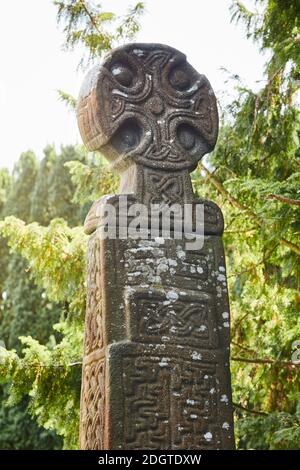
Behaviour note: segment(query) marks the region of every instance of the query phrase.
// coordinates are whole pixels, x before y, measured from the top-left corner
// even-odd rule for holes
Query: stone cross
[[[218,117],[215,96],[208,80],[187,62],[185,55],[173,48],[159,44],[130,44],[114,50],[89,73],[81,89],[77,112],[79,126],[83,141],[90,151],[101,151],[121,177],[120,194],[104,197],[94,203],[85,222],[86,233],[90,234],[88,261],[88,290],[81,403],[80,441],[82,449],[234,449],[234,438],[229,361],[229,308],[222,238],[223,220],[221,211],[213,202],[196,198],[193,192],[190,175],[203,155],[213,150],[218,135]],[[180,207],[189,204],[192,208],[192,229],[195,228],[195,207],[200,204],[204,207],[204,223],[201,227],[204,238],[203,248],[186,250],[185,239],[161,236],[161,212],[175,204]],[[121,208],[121,198],[125,194],[129,204],[140,203],[146,208],[159,207],[159,212],[145,216],[150,224],[158,216],[158,237],[127,238],[124,234],[133,217],[127,217],[128,206]],[[114,207],[118,216],[117,237],[103,237],[104,215],[109,205]]]

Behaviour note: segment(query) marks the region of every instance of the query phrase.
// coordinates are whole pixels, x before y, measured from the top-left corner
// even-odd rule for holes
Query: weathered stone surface
[[[103,63],[91,70],[80,92],[78,112],[78,121],[81,134],[86,146],[91,150],[100,150],[121,171],[132,167],[132,162],[154,169],[175,171],[195,168],[199,159],[206,153],[212,150],[216,142],[218,127],[218,120],[215,96],[207,78],[196,71],[187,63],[185,55],[170,47],[157,44],[132,44],[114,50]]]
[[[229,311],[225,264],[222,241],[223,219],[220,209],[213,202],[195,199],[189,175],[203,155],[213,149],[217,138],[218,122],[215,97],[208,81],[188,64],[184,55],[172,48],[156,44],[131,44],[115,50],[89,74],[80,94],[78,110],[78,121],[83,140],[90,150],[100,150],[121,174],[120,194],[128,194],[129,204],[139,202],[149,207],[155,203],[162,203],[167,207],[175,203],[204,204],[204,246],[197,250],[186,250],[185,240],[163,237],[143,239],[103,239],[100,232],[104,222],[100,209],[111,203],[121,215],[124,210],[120,196],[116,195],[103,198],[93,204],[84,227],[91,236],[89,245],[88,291],[82,388],[80,440],[82,449],[233,449],[234,443],[229,362]],[[120,217],[118,230],[122,229],[124,219]],[[124,222],[127,228],[131,218]]]

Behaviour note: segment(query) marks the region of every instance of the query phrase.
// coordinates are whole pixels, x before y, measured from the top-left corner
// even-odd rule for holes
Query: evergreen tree
[[[2,238],[0,238],[0,261],[1,265],[0,274],[0,314],[2,309],[2,297],[4,290],[4,283],[7,277],[7,267],[9,260],[7,245],[6,241]],[[10,188],[11,184],[11,177],[7,169],[0,169],[0,219],[2,219],[5,206]]]
[[[3,193],[3,212],[7,215],[21,215],[18,201],[22,200],[22,213],[26,222],[34,220],[43,225],[48,225],[56,210],[58,216],[63,215],[70,218],[71,223],[82,223],[82,214],[77,205],[72,202],[74,190],[68,170],[65,166],[65,162],[69,160],[83,159],[82,155],[78,155],[73,147],[68,147],[67,152],[63,150],[62,155],[57,155],[53,147],[48,146],[45,150],[43,159],[39,164],[32,153],[23,154],[15,168],[11,190],[5,198]],[[2,270],[5,274],[1,291],[3,297],[0,308],[0,338],[7,348],[21,352],[22,345],[19,339],[22,336],[32,336],[42,344],[54,345],[61,338],[61,334],[52,327],[67,314],[67,303],[58,304],[54,302],[50,302],[43,288],[37,286],[31,276],[27,261],[18,254],[14,254],[9,257],[7,247],[3,239],[0,240],[3,245]],[[9,396],[7,387],[3,387],[1,391],[1,398],[0,421],[1,427],[0,448],[21,448],[30,449],[55,448],[61,445],[61,440],[52,432],[43,430],[28,414],[28,398],[23,399],[11,409],[4,405]],[[27,432],[20,438],[25,428]],[[3,187],[7,179],[3,178]],[[36,183],[32,186],[33,178]],[[57,185],[58,180],[62,186]]]
[[[86,238],[81,227],[70,228],[63,218],[72,226],[82,223],[88,206],[80,207],[74,194],[76,178],[75,166],[85,172],[87,160],[84,150],[71,147],[63,148],[60,156],[55,155],[54,148],[48,147],[45,151],[45,157],[39,167],[33,154],[28,152],[22,156],[14,171],[12,188],[2,214],[6,219],[0,223],[3,235],[9,239],[11,234],[18,245],[16,251],[10,242],[15,254],[11,257],[0,324],[0,335],[4,334],[10,346],[15,346],[19,353],[4,348],[0,349],[0,374],[3,382],[12,383],[9,392],[3,387],[1,402],[8,401],[12,411],[4,407],[0,408],[0,420],[1,428],[0,448],[54,448],[60,445],[59,440],[48,433],[44,435],[39,428],[30,427],[26,412],[28,404],[30,412],[44,428],[54,430],[63,437],[65,448],[77,448],[83,328],[85,304],[85,262]],[[132,37],[138,29],[137,19],[144,6],[140,2],[122,18],[117,18],[114,14],[101,12],[100,6],[84,0],[54,1],[58,8],[59,19],[65,22],[66,44],[71,48],[80,42],[85,46],[89,60],[108,49],[118,41]],[[47,342],[51,322],[55,333],[60,334],[62,338],[58,343],[53,335]],[[59,96],[74,107],[75,100],[63,91]],[[117,24],[115,34],[102,28],[113,22]],[[31,438],[26,434],[22,440],[19,432],[28,426]],[[60,306],[62,313],[60,323],[56,324],[57,318],[55,313]],[[66,167],[68,161],[71,166],[71,176]],[[20,353],[20,340],[23,347]],[[109,182],[103,186],[109,188]],[[16,426],[19,431],[14,433]]]
[[[72,226],[81,224],[83,221],[83,215],[80,206],[76,203],[73,202],[73,197],[75,189],[69,172],[67,169],[66,164],[71,161],[84,161],[84,156],[71,146],[63,147],[62,146],[61,153],[54,163],[49,179],[49,193],[48,197],[49,213],[49,218],[48,222],[54,218],[61,218],[67,221]]]
[[[35,155],[32,151],[27,151],[22,154],[13,171],[13,179],[10,190],[8,194],[6,203],[3,209],[3,216],[14,215],[27,222],[30,220],[30,200],[37,176],[38,168],[38,161]]]
[[[227,109],[223,109],[223,119],[218,146],[209,161],[210,165],[201,164],[194,177],[199,192],[203,195],[215,199],[223,209],[226,223],[224,240],[226,245],[232,319],[232,377],[237,420],[237,435],[239,448],[274,449],[294,449],[300,446],[300,419],[299,366],[292,361],[293,346],[300,337],[299,310],[299,255],[300,204],[299,197],[300,114],[297,99],[300,83],[300,9],[300,1],[258,0],[256,11],[249,11],[241,2],[235,1],[232,7],[233,19],[244,22],[248,36],[260,44],[262,50],[268,52],[263,87],[257,92],[247,88],[237,79],[237,96]],[[207,183],[203,186],[203,172]]]
[[[264,85],[257,93],[237,83],[237,97],[223,114],[219,143],[208,164],[201,163],[193,176],[194,186],[200,195],[216,201],[225,213],[225,237],[232,320],[232,377],[237,423],[238,448],[285,449],[300,448],[299,367],[292,360],[293,342],[300,339],[300,329],[298,317],[299,301],[299,114],[297,95],[300,84],[300,48],[299,0],[258,0],[258,12],[251,12],[240,2],[235,1],[233,9],[234,18],[244,22],[247,33],[268,52]],[[54,328],[62,334],[61,342],[44,345],[30,337],[22,338],[23,350],[19,353],[2,349],[0,369],[4,380],[11,384],[9,401],[15,403],[30,395],[30,411],[44,427],[53,429],[64,438],[64,448],[77,448],[83,328],[85,305],[85,259],[87,238],[80,227],[71,228],[62,220],[54,220],[46,227],[35,224],[26,224],[14,217],[10,217],[0,224],[0,231],[8,240],[11,249],[27,260],[35,280],[45,291],[51,302],[67,302],[69,314]],[[91,55],[98,53],[96,37],[96,49],[89,33],[98,34],[93,21],[95,10],[90,17],[84,9],[90,3],[75,0],[58,2],[60,13],[66,22],[67,43],[72,46],[84,41]],[[74,183],[79,187],[85,186],[84,199],[109,192],[107,186],[115,184],[108,171],[104,178],[106,182],[95,192],[95,180],[97,173],[94,162],[68,163]],[[78,28],[82,19],[84,27]]]
[[[11,183],[11,177],[7,169],[0,169],[0,214],[1,218],[2,216],[3,209],[6,203],[7,198]]]
[[[31,205],[30,220],[34,221],[38,221],[43,225],[47,225],[51,219],[49,202],[50,192],[50,179],[52,176],[57,158],[56,152],[53,146],[48,145],[44,150],[44,157],[39,165],[38,171],[31,199]]]
[[[87,0],[54,0],[53,2],[57,7],[58,17],[58,22],[64,25],[64,32],[66,37],[65,48],[72,50],[80,45],[84,51],[84,55],[81,60],[80,64],[88,64],[96,58],[98,60],[101,55],[119,44],[127,41],[131,41],[139,30],[139,18],[144,10],[144,6],[143,2],[137,2],[134,7],[129,8],[128,12],[123,16],[119,16],[112,12],[103,11],[100,3]],[[72,103],[68,95],[64,96],[61,92],[61,98],[65,100],[68,104]]]
[[[5,450],[38,450],[61,449],[61,442],[53,431],[49,431],[37,425],[34,419],[27,413],[28,399],[24,398],[18,405],[11,407],[0,407],[0,449]],[[9,392],[6,388],[0,386],[0,404],[6,403]]]

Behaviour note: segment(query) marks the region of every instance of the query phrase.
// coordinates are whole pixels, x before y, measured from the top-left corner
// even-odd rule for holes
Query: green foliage
[[[49,184],[50,186],[48,202],[49,208],[50,219],[56,218],[64,218],[72,226],[80,224],[82,222],[83,214],[78,204],[72,202],[75,189],[69,173],[65,167],[66,163],[74,160],[79,161],[84,161],[85,157],[83,153],[79,149],[75,149],[71,146],[61,148],[61,155],[55,161]]]
[[[85,307],[85,267],[87,237],[83,234],[82,223],[91,200],[116,189],[117,178],[111,174],[101,158],[94,155],[87,156],[83,148],[63,147],[59,156],[52,147],[46,147],[44,158],[40,164],[30,152],[23,155],[14,172],[12,188],[7,197],[9,183],[4,172],[0,173],[0,203],[4,204],[2,216],[7,217],[0,222],[0,234],[7,239],[12,255],[6,275],[9,281],[0,283],[4,299],[0,306],[0,334],[13,349],[0,348],[0,376],[3,383],[0,414],[5,428],[0,446],[7,448],[42,448],[47,444],[53,448],[60,445],[60,440],[51,441],[52,434],[48,432],[46,442],[37,425],[32,433],[36,438],[16,442],[11,434],[15,425],[21,429],[28,420],[27,409],[43,428],[54,431],[63,438],[65,448],[72,449],[78,447],[79,408],[83,335],[83,323]],[[54,1],[58,9],[58,20],[65,23],[66,45],[69,49],[82,44],[89,61],[126,39],[131,39],[138,30],[138,18],[144,8],[140,2],[123,17],[101,11],[100,6],[84,0]],[[60,90],[59,97],[73,110],[76,105],[76,99]],[[8,409],[3,406],[5,399],[11,407],[18,419],[11,425]],[[4,252],[8,254],[4,243]],[[39,327],[44,324],[44,331]]]
[[[104,195],[117,192],[119,183],[119,177],[110,171],[108,165],[104,160],[102,156],[96,155],[92,155],[92,158],[87,161],[87,163],[83,163],[78,161],[72,161],[66,164],[67,168],[69,169],[72,180],[76,188],[74,195],[74,202],[81,204],[84,204],[88,202],[92,202]]]
[[[7,169],[1,169],[0,172],[0,213],[2,216],[2,212],[6,202],[11,183],[11,177]]]
[[[48,203],[50,188],[50,178],[53,172],[57,156],[55,150],[52,146],[47,146],[44,150],[44,157],[39,166],[34,187],[32,189],[33,191],[31,196],[30,215],[29,219],[21,218],[25,221],[33,220],[38,221],[43,225],[47,225],[51,219],[49,201]],[[7,215],[15,215],[14,211]],[[15,186],[19,182],[14,181]],[[17,205],[17,201],[14,201],[14,205]]]
[[[268,50],[263,86],[257,93],[243,86],[237,76],[237,98],[222,112],[222,125],[217,149],[193,174],[193,183],[197,194],[215,200],[222,208],[226,221],[224,239],[226,248],[232,322],[232,377],[236,419],[237,443],[240,449],[299,449],[299,367],[292,362],[293,341],[300,339],[299,309],[299,173],[299,108],[297,104],[299,85],[299,1],[258,0],[258,11],[249,12],[241,2],[233,2],[234,19],[244,22],[248,36],[259,42],[263,51]],[[0,223],[0,231],[7,239],[12,252],[25,259],[30,282],[35,282],[46,296],[47,301],[60,306],[60,317],[48,339],[39,332],[24,328],[21,339],[22,347],[15,343],[14,350],[1,349],[0,354],[0,372],[10,404],[22,403],[26,396],[31,413],[44,428],[55,430],[64,440],[64,448],[76,448],[78,444],[80,378],[85,300],[85,256],[87,239],[80,227],[82,216],[79,206],[116,190],[117,178],[111,174],[101,157],[85,154],[81,147],[76,149],[77,158],[72,158],[72,150],[65,148],[59,160],[49,151],[41,169],[31,154],[22,157],[14,176],[21,181],[15,188],[4,174],[0,174],[0,194],[4,205],[3,214],[11,216]],[[83,43],[87,47],[90,59],[112,46],[118,37],[136,29],[130,21],[112,35],[108,31],[116,15],[102,13],[99,7],[91,9],[87,1],[72,0],[56,2],[61,20],[65,21],[66,44],[71,48]],[[27,207],[28,197],[33,201],[42,198],[46,207]]]
[[[1,169],[0,172],[0,218],[3,217],[3,214],[7,200],[8,194],[10,190],[11,184],[11,176],[7,169]],[[0,257],[2,268],[0,271],[0,293],[2,294],[3,290],[4,290],[3,286],[7,277],[5,268],[8,264],[8,252],[6,244],[4,240],[0,238]],[[1,302],[0,304],[0,314],[1,312]]]
[[[7,195],[7,199],[2,212],[2,216],[13,214],[17,217],[19,217],[23,220],[29,220],[30,216],[30,196],[35,185],[38,169],[38,162],[36,156],[31,150],[22,154],[17,164],[15,165],[13,173],[13,184],[11,185],[11,189]]]
[[[64,102],[71,111],[75,111],[77,104],[77,100],[73,96],[68,93],[67,93],[62,90],[57,90],[57,91],[60,101]]]
[[[84,270],[84,264],[86,249],[86,238],[82,227],[70,228],[63,219],[53,219],[48,227],[43,227],[36,223],[27,225],[21,220],[11,216],[0,222],[0,232],[4,237],[8,239],[8,243],[15,253],[20,253],[28,262],[28,267],[33,274],[37,283],[45,289],[47,296],[51,301],[58,302],[68,302],[70,310],[82,313],[85,307],[85,296],[84,287],[85,283]]]
[[[15,255],[11,257],[8,267],[6,281],[4,287],[5,296],[2,302],[0,313],[0,336],[6,347],[20,351],[21,345],[18,337],[25,335],[32,335],[42,343],[46,344],[52,331],[52,325],[60,320],[61,312],[61,308],[49,301],[43,289],[37,288],[36,284],[31,280],[28,271],[28,267],[26,261],[20,255]]]
[[[62,335],[61,341],[57,344],[54,338],[46,346],[31,337],[21,338],[23,344],[22,355],[18,356],[13,352],[4,351],[2,357],[2,380],[12,383],[9,400],[9,404],[16,404],[25,396],[30,396],[29,410],[46,429],[55,429],[58,434],[64,437],[64,445],[68,448],[75,448],[78,444],[78,420],[80,391],[83,325],[83,316],[85,308],[85,265],[86,239],[80,227],[69,228],[65,222],[59,219],[53,220],[48,227],[42,227],[35,223],[27,225],[15,217],[8,217],[0,225],[0,232],[9,239],[10,247],[29,261],[29,267],[39,285],[43,285],[48,299],[54,302],[61,302],[68,308],[65,317],[60,323],[52,327]]]
[[[98,58],[103,54],[122,42],[132,40],[139,29],[139,24],[138,20],[144,9],[144,4],[140,1],[122,17],[118,17],[115,13],[102,11],[100,3],[93,3],[87,0],[54,0],[54,4],[58,10],[58,22],[64,24],[64,31],[66,38],[65,47],[72,50],[76,47],[83,46],[87,57],[86,63],[89,64],[94,58]],[[81,67],[84,63],[84,56],[80,63]]]
[[[297,102],[300,82],[296,79],[300,64],[299,43],[299,1],[286,1],[265,0],[256,2],[260,11],[249,12],[241,2],[233,2],[234,18],[244,22],[249,37],[260,43],[262,50],[268,50],[268,59],[265,69],[264,86],[257,92],[248,89],[237,79],[237,97],[223,112],[223,123],[217,148],[209,160],[209,170],[204,164],[194,175],[195,184],[200,194],[214,198],[222,208],[226,222],[224,239],[226,247],[232,323],[232,380],[237,419],[237,435],[239,448],[288,449],[299,447],[299,366],[292,363],[293,342],[300,339],[299,306],[299,258],[300,200],[299,196],[300,114]]]
[[[43,261],[48,261],[47,241],[58,250],[62,249],[62,240],[57,241],[65,236],[70,241],[74,239],[72,228],[70,233],[62,228],[63,236],[61,238],[59,230],[60,223],[57,218],[49,228],[49,223],[55,214],[68,216],[72,224],[82,223],[84,214],[77,204],[72,203],[74,188],[68,171],[65,165],[66,161],[79,159],[84,162],[84,153],[70,147],[64,148],[59,156],[50,145],[45,149],[43,159],[39,164],[32,154],[27,160],[22,156],[13,175],[13,180],[7,189],[8,193],[5,197],[9,205],[4,204],[3,214],[19,214],[19,199],[22,203],[23,221],[12,216],[3,221],[3,229],[7,234],[10,228],[20,237],[18,246],[10,256],[3,238],[1,238],[1,293],[3,298],[0,304],[0,338],[9,349],[13,348],[22,356],[23,345],[20,341],[20,336],[30,335],[46,347],[52,349],[60,343],[65,344],[64,336],[68,337],[68,333],[64,334],[64,322],[70,315],[71,308],[68,301],[70,297],[57,295],[54,288],[50,291],[53,296],[51,300],[43,287],[39,287],[37,280],[31,275],[32,270],[21,249],[25,243],[29,248],[31,240],[42,252]],[[8,400],[12,405],[11,390],[8,386],[2,386],[0,392],[0,421],[1,425],[0,448],[18,448],[33,449],[61,447],[62,443],[53,431],[47,431],[37,425],[36,421],[30,418],[28,410],[37,417],[38,413],[33,411],[31,400],[25,395],[18,404],[9,409],[5,404]],[[75,315],[69,330],[74,331],[73,337],[77,339],[77,349],[72,346],[75,357],[81,357],[79,335]],[[56,274],[59,270],[59,283],[65,274],[65,254],[53,269]],[[33,225],[37,230],[30,235],[22,232],[22,227],[32,220],[37,220]],[[37,163],[34,185],[31,170],[33,161]],[[39,226],[44,237],[43,242],[39,237]],[[57,179],[62,183],[64,187],[57,187]],[[25,429],[22,440],[20,432]],[[68,225],[63,220],[61,226]],[[83,244],[85,238],[79,236]],[[78,370],[78,381],[81,375]],[[69,200],[63,197],[67,194]],[[65,287],[63,279],[61,286]],[[51,271],[50,267],[45,276]],[[76,316],[81,317],[80,311]],[[55,198],[52,191],[56,191]],[[54,234],[54,224],[56,229]]]
[[[243,437],[239,440],[242,448],[249,449],[291,450],[298,450],[300,447],[300,419],[299,408],[298,411],[293,415],[283,412],[277,412],[264,417],[254,417],[243,420],[242,418],[238,423],[238,434]]]
[[[299,40],[300,16],[300,4],[298,0],[256,0],[257,9],[253,12],[246,8],[242,1],[234,0],[232,6],[232,20],[243,21],[245,24],[248,37],[260,41],[263,49],[269,48],[277,52],[281,50],[279,46],[282,42],[284,46],[289,43],[296,45]]]
[[[0,410],[0,427],[1,431],[0,438],[0,448],[3,450],[16,450],[33,449],[37,450],[60,449],[62,445],[61,441],[52,430],[51,432],[37,425],[34,419],[31,418],[27,411],[28,403],[28,399],[23,399],[18,406],[11,407],[5,406],[7,407],[2,406]],[[0,393],[0,402],[3,403],[7,401],[8,393],[7,389],[1,386]]]
[[[0,375],[3,381],[11,382],[8,404],[13,405],[17,404],[21,401],[23,396],[30,396],[29,410],[46,429],[55,429],[57,433],[64,437],[64,443],[67,449],[77,448],[78,443],[79,401],[80,397],[81,363],[70,363],[70,358],[82,353],[79,346],[82,342],[82,335],[77,328],[69,328],[64,340],[58,345],[47,347],[30,337],[20,337],[24,345],[22,358],[13,351],[2,350],[0,358]],[[66,333],[66,325],[60,324],[57,328]],[[71,355],[70,347],[74,348]]]

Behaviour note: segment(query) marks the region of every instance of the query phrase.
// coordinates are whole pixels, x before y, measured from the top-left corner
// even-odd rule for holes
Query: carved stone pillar
[[[199,200],[194,196],[189,172],[195,169],[200,158],[214,148],[218,131],[218,119],[215,97],[208,80],[189,65],[184,55],[175,49],[159,44],[131,44],[115,50],[87,76],[79,97],[78,120],[82,138],[88,149],[101,151],[121,175],[120,195],[107,196],[94,203],[84,225],[90,235],[88,262],[88,292],[82,389],[80,441],[83,449],[234,449],[234,439],[229,362],[229,311],[225,264],[222,241],[223,219],[220,209],[210,201]],[[125,233],[132,220],[122,202],[125,194],[129,205],[139,202],[149,209],[159,204],[163,211],[176,204],[183,208],[189,203],[193,210],[193,227],[197,231],[195,215],[197,203],[204,205],[204,243],[201,249],[186,249],[186,238],[165,237],[159,232],[157,237],[126,238]],[[103,238],[105,208],[113,205],[118,217],[117,238]],[[150,229],[151,217],[146,216]]]

